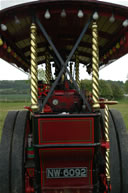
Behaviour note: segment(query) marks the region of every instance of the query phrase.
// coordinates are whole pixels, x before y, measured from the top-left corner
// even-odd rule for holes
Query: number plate
[[[87,177],[87,167],[76,167],[72,168],[47,168],[46,171],[46,177],[49,178],[83,178]]]

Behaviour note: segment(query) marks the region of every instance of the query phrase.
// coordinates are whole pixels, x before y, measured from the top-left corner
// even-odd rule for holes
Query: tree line
[[[5,81],[0,81],[0,95],[4,95],[7,94],[5,95],[16,94],[29,94],[30,92],[30,84],[28,84],[28,81],[24,80],[17,80],[13,81],[3,80]]]
[[[106,98],[110,100],[110,99],[119,100],[123,98],[124,94],[128,94],[128,79],[124,84],[123,81],[113,81],[109,80],[107,81],[103,80],[99,80],[99,83],[100,97],[102,97]],[[0,81],[0,95],[20,94],[30,94],[30,84],[28,80],[19,80],[11,81],[3,80],[5,81]],[[92,90],[92,81],[90,80],[84,79],[86,80],[81,80],[80,85],[82,90],[87,90],[91,92]]]
[[[100,97],[106,98],[110,100],[112,99],[117,100],[118,100],[122,99],[125,95],[126,94],[127,96],[128,92],[128,79],[124,84],[123,81],[116,81],[106,80],[108,81],[103,80],[99,80],[99,91]],[[80,85],[82,90],[87,90],[92,91],[92,80],[90,80],[84,79],[86,80],[81,80],[81,81]]]

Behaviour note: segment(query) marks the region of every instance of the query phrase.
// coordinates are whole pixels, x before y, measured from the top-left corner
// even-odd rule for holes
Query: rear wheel
[[[25,167],[24,169],[25,163],[26,154],[25,147],[25,143],[27,142],[25,138],[26,136],[27,129],[27,125],[28,115],[29,115],[28,111],[23,111],[19,112],[17,117],[14,129],[13,137],[12,141],[12,145],[11,162],[11,171],[12,169],[11,176],[11,188],[12,192],[10,193],[24,193],[25,191]]]
[[[29,112],[27,111],[22,111],[18,112],[9,112],[6,118],[3,130],[3,132],[0,147],[0,193],[24,193],[26,192],[25,181],[26,180],[25,176],[26,172],[25,168],[26,160],[26,150],[27,142],[29,131]],[[28,184],[28,188],[30,188],[29,183]]]
[[[11,186],[10,177],[10,173],[11,169],[10,168],[11,164],[11,160],[12,142],[13,134],[15,123],[17,117],[18,111],[11,111],[7,114],[4,125],[2,132],[1,142],[0,147],[0,193],[10,193]]]
[[[121,173],[120,171],[121,179],[121,193],[127,193],[128,191],[128,133],[126,131],[126,127],[121,114],[119,111],[112,109],[111,108],[110,112],[115,128],[117,138],[118,146],[120,157],[120,169]]]
[[[110,145],[110,170],[111,180],[111,184],[112,188],[111,193],[122,193],[121,190],[121,178],[120,174],[121,170],[120,165],[120,156],[119,151],[117,138],[114,124],[112,119],[109,113],[109,127],[110,131],[109,129]],[[101,110],[101,114],[102,118],[101,124],[104,131],[104,110]]]

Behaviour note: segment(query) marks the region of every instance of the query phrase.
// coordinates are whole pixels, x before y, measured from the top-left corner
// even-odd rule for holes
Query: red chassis
[[[40,163],[40,165],[37,164],[36,168],[38,169],[37,176],[37,184],[41,184],[41,188],[42,192],[64,191],[75,192],[85,192],[89,193],[94,191],[94,185],[97,186],[96,176],[97,175],[96,168],[94,152],[98,152],[99,146],[99,131],[94,133],[94,126],[98,127],[99,118],[99,114],[77,115],[76,114],[72,115],[65,114],[57,115],[44,115],[33,115],[33,127],[38,128],[38,138],[36,134],[34,140],[35,156],[39,158],[37,163]],[[35,128],[33,133],[37,132]]]

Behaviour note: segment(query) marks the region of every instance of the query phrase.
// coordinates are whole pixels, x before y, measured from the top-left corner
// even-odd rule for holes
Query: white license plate
[[[75,167],[71,168],[47,168],[46,171],[46,177],[49,178],[83,178],[87,177],[87,167]]]

